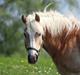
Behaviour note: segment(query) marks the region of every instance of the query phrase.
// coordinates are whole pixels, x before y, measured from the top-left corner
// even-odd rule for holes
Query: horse
[[[49,54],[56,66],[58,70],[61,75],[80,75],[80,23],[78,19],[73,16],[70,16],[68,17],[56,11],[49,11],[43,12],[39,11],[37,12],[32,12],[34,13],[27,15],[29,16],[22,15],[22,21],[24,24],[24,35],[25,46],[28,51],[28,62],[31,64],[35,64],[37,61],[39,55],[40,49],[40,48],[44,48],[45,51]]]

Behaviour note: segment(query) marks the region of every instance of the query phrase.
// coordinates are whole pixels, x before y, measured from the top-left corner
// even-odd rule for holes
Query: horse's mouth
[[[37,62],[38,58],[38,56],[36,55],[28,55],[28,63],[33,64],[35,64]]]

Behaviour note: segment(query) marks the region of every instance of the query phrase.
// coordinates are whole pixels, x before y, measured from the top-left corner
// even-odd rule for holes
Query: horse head
[[[42,38],[43,34],[43,29],[40,24],[40,18],[38,14],[34,14],[33,18],[31,15],[27,16],[22,15],[22,20],[25,25],[24,31],[25,41],[25,46],[28,51],[28,62],[32,64],[36,63],[37,61],[40,49],[43,42]]]

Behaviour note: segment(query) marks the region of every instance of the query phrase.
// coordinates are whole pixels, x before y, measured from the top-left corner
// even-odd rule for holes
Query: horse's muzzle
[[[28,52],[28,62],[31,64],[35,64],[36,63],[38,59],[39,51],[37,49],[30,47],[27,48]]]
[[[39,55],[34,54],[36,55],[30,55],[29,53],[28,58],[28,62],[31,64],[35,64],[37,62],[38,56]]]

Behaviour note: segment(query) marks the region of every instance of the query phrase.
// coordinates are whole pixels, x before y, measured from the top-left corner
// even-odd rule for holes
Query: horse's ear
[[[26,23],[26,19],[27,17],[23,15],[22,14],[21,20],[22,18],[23,23]]]
[[[38,14],[35,14],[35,20],[38,22],[40,22],[40,18]]]

